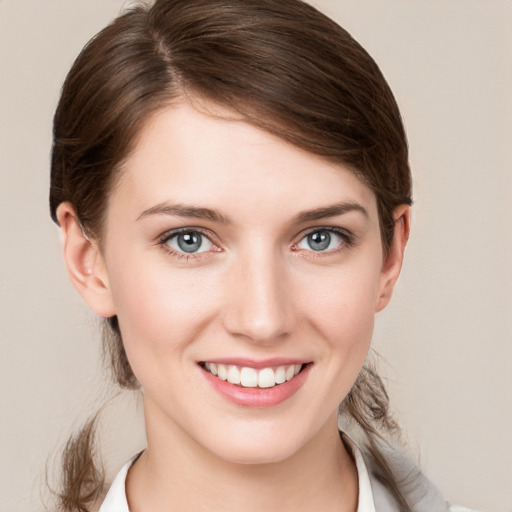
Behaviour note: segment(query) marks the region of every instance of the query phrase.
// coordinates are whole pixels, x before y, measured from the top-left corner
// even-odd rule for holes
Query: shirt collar
[[[361,451],[347,434],[341,431],[341,436],[346,447],[351,453],[355,463],[358,477],[358,505],[357,512],[375,512],[375,507],[374,500],[370,478],[368,470]]]

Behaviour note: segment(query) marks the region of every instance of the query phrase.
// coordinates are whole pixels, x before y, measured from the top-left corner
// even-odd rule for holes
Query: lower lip
[[[239,406],[262,408],[274,406],[283,402],[295,394],[303,385],[309,373],[312,363],[308,363],[298,374],[288,381],[270,388],[247,388],[224,381],[213,375],[202,367],[200,367],[203,374],[210,385],[225,398]]]

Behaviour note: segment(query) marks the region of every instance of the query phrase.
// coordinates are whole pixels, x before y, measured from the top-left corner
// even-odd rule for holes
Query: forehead
[[[362,203],[372,216],[376,214],[376,203],[374,193],[344,166],[337,165],[293,145],[244,121],[234,113],[221,107],[209,108],[207,112],[200,110],[186,101],[160,110],[150,118],[141,131],[132,152],[123,165],[120,181],[111,199],[121,196],[129,202],[134,211],[143,210],[165,201],[170,201],[218,208],[243,209],[261,213],[265,208],[300,211],[347,200]]]

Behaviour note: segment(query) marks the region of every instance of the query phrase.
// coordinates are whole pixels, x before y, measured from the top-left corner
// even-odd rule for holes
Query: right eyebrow
[[[232,224],[232,220],[225,216],[218,211],[212,209],[181,204],[171,204],[167,202],[163,202],[156,205],[145,210],[137,217],[137,221],[143,218],[153,215],[165,215],[208,220],[223,224]]]
[[[342,215],[352,211],[360,212],[367,220],[369,217],[369,213],[360,203],[349,201],[340,203],[301,212],[295,217],[295,222],[298,224],[306,222],[319,220],[331,217]]]

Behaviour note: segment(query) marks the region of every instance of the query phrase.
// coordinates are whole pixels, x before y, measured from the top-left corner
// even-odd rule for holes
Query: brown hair
[[[376,63],[344,29],[309,5],[299,0],[157,0],[152,7],[139,6],[120,16],[91,40],[79,55],[66,79],[54,120],[54,137],[51,172],[50,205],[52,218],[56,221],[56,209],[61,202],[68,201],[74,206],[78,220],[87,234],[100,242],[109,194],[122,164],[132,150],[142,126],[152,113],[184,96],[205,99],[236,111],[247,121],[308,151],[349,167],[376,194],[384,250],[388,249],[393,236],[394,224],[393,213],[398,204],[411,204],[411,184],[406,136],[396,102]],[[378,449],[375,439],[397,428],[388,413],[388,398],[382,382],[373,369],[366,365],[341,407],[364,431],[368,445],[382,476],[404,510],[410,510],[394,476]],[[92,458],[87,456],[94,424],[89,422],[83,432],[68,443],[65,458],[62,498],[62,509],[85,512],[104,484]],[[139,386],[126,357],[117,319],[107,319],[105,349],[110,355],[114,377],[121,387],[134,390]]]

